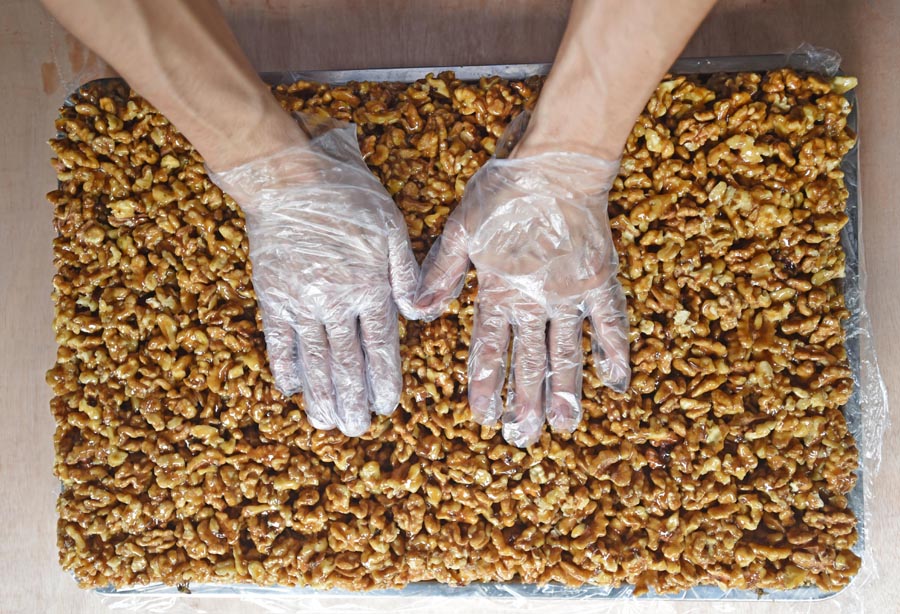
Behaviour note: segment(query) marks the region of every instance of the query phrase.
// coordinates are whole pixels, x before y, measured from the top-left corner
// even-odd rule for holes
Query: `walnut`
[[[57,363],[46,376],[54,396],[56,472],[62,482],[58,531],[61,563],[85,587],[216,582],[368,590],[424,581],[634,585],[636,591],[676,592],[702,584],[741,589],[782,589],[811,584],[830,591],[846,585],[858,569],[856,519],[847,507],[859,458],[842,411],[853,387],[841,323],[848,317],[840,287],[845,258],[839,237],[847,194],[839,164],[856,140],[846,126],[848,77],[830,81],[788,70],[665,78],[628,138],[608,209],[628,301],[634,377],[630,391],[620,395],[602,387],[591,367],[589,332],[584,339],[584,419],[573,434],[546,434],[527,451],[505,445],[497,429],[474,424],[466,400],[466,370],[476,284],[471,271],[459,300],[435,323],[401,322],[403,406],[357,439],[313,429],[306,420],[302,395],[284,399],[273,387],[253,291],[242,212],[206,175],[201,158],[165,118],[119,80],[86,85],[61,112],[52,146],[60,187],[50,194],[58,237],[54,242]],[[414,248],[422,258],[478,168],[488,160],[508,121],[536,101],[542,79],[512,82],[492,76],[467,84],[444,72],[411,84],[361,83],[333,86],[302,81],[273,88],[285,109],[356,121],[363,157],[405,214]]]

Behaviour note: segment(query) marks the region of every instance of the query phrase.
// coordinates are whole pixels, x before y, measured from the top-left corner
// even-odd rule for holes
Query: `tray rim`
[[[784,590],[723,590],[713,585],[701,585],[676,594],[648,592],[639,596],[632,595],[633,585],[627,584],[617,587],[590,585],[574,588],[556,584],[544,585],[513,583],[476,584],[453,586],[433,581],[412,583],[401,589],[383,589],[356,592],[336,589],[205,583],[190,585],[189,593],[206,597],[283,599],[305,596],[327,598],[468,597],[507,599],[527,598],[546,599],[597,599],[685,601],[700,602],[813,602],[831,599],[852,587],[860,579],[858,575],[839,591],[826,591],[808,586]],[[334,85],[358,81],[410,82],[451,70],[461,81],[473,81],[486,76],[517,79],[546,75],[552,67],[551,63],[498,64],[268,72],[259,73],[268,85],[288,84],[298,80],[317,81]],[[766,71],[784,67],[817,72],[816,60],[808,51],[802,50],[796,53],[679,58],[668,72],[675,74],[699,74]],[[840,234],[846,261],[844,283],[856,294],[860,293],[859,226],[859,140],[841,162],[848,194],[846,209],[849,221]],[[861,367],[858,340],[854,337],[845,342],[854,380],[854,389],[850,399],[842,411],[856,442],[860,459],[864,456],[859,384]],[[107,597],[156,598],[184,594],[176,586],[155,583],[117,589],[111,586],[96,588],[92,591]],[[857,519],[858,540],[851,551],[864,557],[867,531],[864,503],[863,468],[861,463],[856,471],[857,481],[849,495],[850,507]],[[844,94],[852,106],[847,126],[858,135],[858,101],[855,89]],[[81,87],[121,79],[117,77],[103,77],[86,82],[68,95],[63,105],[70,106]],[[861,316],[859,301],[853,301],[845,328],[857,327]]]

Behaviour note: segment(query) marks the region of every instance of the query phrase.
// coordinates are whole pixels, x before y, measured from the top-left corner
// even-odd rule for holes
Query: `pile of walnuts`
[[[285,399],[273,386],[251,280],[244,220],[236,204],[207,178],[201,157],[167,120],[119,80],[84,86],[61,112],[53,147],[60,188],[50,194],[58,237],[54,240],[57,361],[46,377],[54,392],[56,471],[64,487],[58,503],[60,561],[86,587],[223,582],[372,590],[431,580],[454,585],[481,582],[635,585],[636,591],[674,592],[701,585],[746,589],[782,589],[811,584],[831,591],[846,585],[858,569],[856,520],[847,503],[859,457],[842,411],[853,385],[844,344],[843,253],[840,237],[847,195],[839,162],[856,141],[845,122],[851,107],[842,94],[853,81],[781,71],[665,78],[628,137],[609,210],[630,317],[633,383],[624,395],[603,388],[591,368],[589,330],[585,336],[584,420],[572,435],[546,432],[526,451],[506,445],[497,430],[472,423],[466,400],[466,365],[476,288],[474,272],[447,315],[431,323],[401,322],[404,389],[401,406],[391,417],[374,416],[369,432],[357,440],[309,426],[300,395]],[[299,82],[273,90],[285,108],[356,122],[361,152],[405,214],[416,255],[423,257],[476,170],[488,159],[510,118],[536,101],[542,80],[461,82],[448,72],[410,84],[354,83],[342,87]]]

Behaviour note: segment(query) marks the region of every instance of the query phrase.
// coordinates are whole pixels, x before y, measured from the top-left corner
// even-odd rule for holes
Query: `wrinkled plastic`
[[[347,436],[359,436],[369,428],[372,410],[386,416],[399,404],[402,382],[397,309],[410,316],[410,302],[419,271],[410,246],[405,221],[390,196],[361,159],[354,126],[335,127],[317,126],[310,145],[291,148],[224,172],[211,173],[211,178],[240,204],[246,218],[253,281],[262,318],[269,362],[278,389],[287,396],[303,391],[307,417],[314,428],[327,429],[338,428]]]
[[[357,594],[341,590],[319,591],[311,588],[263,587],[252,585],[191,585],[192,596],[180,594],[175,587],[157,584],[126,589],[100,589],[105,605],[116,611],[173,613],[239,611],[256,611],[276,614],[296,612],[380,612],[485,611],[558,613],[576,609],[580,613],[627,612],[661,614],[697,614],[757,611],[752,605],[775,601],[779,614],[856,614],[873,610],[867,600],[867,588],[879,576],[874,556],[885,549],[879,535],[872,533],[872,500],[882,452],[882,442],[889,423],[887,396],[875,352],[871,325],[865,302],[866,279],[858,182],[858,151],[855,147],[845,158],[842,165],[849,194],[847,205],[848,223],[841,232],[846,257],[845,300],[851,318],[843,324],[849,363],[853,373],[854,392],[843,412],[859,449],[858,482],[849,495],[850,507],[858,521],[859,540],[853,550],[862,558],[862,566],[850,585],[834,595],[811,586],[785,591],[763,591],[723,590],[714,586],[700,586],[676,595],[645,594],[635,598],[631,586],[612,587],[588,585],[576,588],[554,584],[542,585],[499,583],[453,587],[432,582],[413,584],[401,590],[381,590]],[[678,60],[673,69],[675,74],[767,70],[787,66],[834,76],[840,59],[834,51],[803,46],[789,53],[777,55]],[[388,69],[271,75],[271,81],[285,82],[301,78],[337,83],[353,80],[414,80],[439,69]],[[445,67],[466,78],[489,73],[513,79],[547,72],[548,65],[505,65],[480,67]],[[847,121],[852,129],[857,125],[855,92],[846,94],[854,109]],[[241,602],[234,610],[222,603],[222,599]]]
[[[116,73],[107,63],[67,31],[48,13],[44,19],[40,20],[38,36],[47,42],[46,50],[41,60],[41,80],[44,94],[56,102],[68,92],[74,91],[83,84],[94,80],[110,77]]]
[[[479,284],[468,364],[468,396],[473,419],[489,426],[502,419],[505,441],[523,448],[537,441],[546,420],[555,431],[572,432],[581,420],[582,322],[586,317],[592,321],[592,342],[597,372],[609,387],[623,393],[630,380],[628,329],[625,296],[617,279],[618,259],[609,226],[606,200],[620,163],[573,153],[547,153],[522,159],[490,159],[471,179],[461,202],[447,220],[443,233],[423,262],[422,281],[416,295],[416,307],[432,318],[440,315],[461,290],[470,260],[475,267]],[[511,329],[512,345],[505,408],[502,399]]]

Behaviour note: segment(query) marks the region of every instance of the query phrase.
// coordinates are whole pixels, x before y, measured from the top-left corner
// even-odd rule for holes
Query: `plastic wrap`
[[[59,98],[69,92],[76,91],[80,85],[97,79],[106,78],[116,73],[107,63],[67,31],[52,17],[48,15],[40,24],[42,39],[47,41],[47,52],[41,67],[41,79],[44,93],[56,103]]]
[[[413,584],[401,590],[385,590],[362,593],[248,585],[191,585],[188,591],[196,597],[227,597],[240,600],[248,609],[271,612],[319,611],[359,613],[390,610],[404,612],[457,608],[555,612],[574,607],[586,612],[620,611],[626,600],[630,611],[676,612],[741,612],[748,602],[778,601],[778,612],[864,612],[867,583],[877,576],[874,553],[878,545],[878,536],[870,534],[870,503],[880,462],[882,437],[888,422],[886,390],[879,372],[865,300],[866,285],[858,181],[859,173],[857,147],[843,161],[849,195],[846,211],[850,221],[842,231],[842,242],[846,254],[845,301],[852,316],[844,323],[848,355],[856,387],[844,412],[859,449],[859,479],[850,494],[850,506],[858,520],[859,539],[853,550],[863,559],[861,569],[849,586],[837,593],[826,593],[813,586],[786,591],[725,591],[713,586],[701,586],[676,595],[658,595],[651,592],[635,598],[632,587],[584,586],[576,589],[557,585],[490,584],[455,587],[433,583]],[[834,75],[839,66],[838,54],[805,46],[789,54],[743,58],[682,59],[672,68],[675,73],[761,71],[786,66]],[[172,586],[152,585],[122,590],[99,590],[110,609],[143,612],[216,611],[215,600],[196,601]],[[271,82],[286,82],[301,78],[335,83],[352,80],[413,80],[442,68],[424,68],[269,75]],[[492,74],[513,78],[545,73],[549,65],[450,67],[463,79]],[[846,94],[854,108],[848,123],[856,129],[855,93]]]

